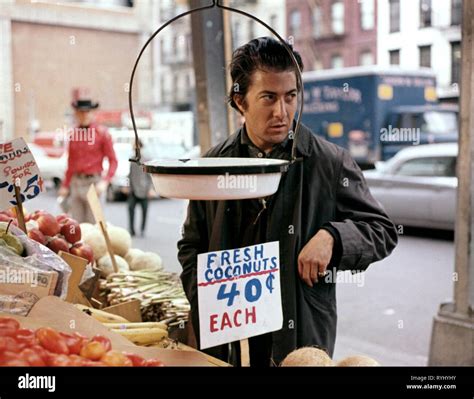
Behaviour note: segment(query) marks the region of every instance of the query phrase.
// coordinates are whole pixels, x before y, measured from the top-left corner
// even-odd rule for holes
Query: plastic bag
[[[26,310],[26,315],[31,308],[41,296],[52,295],[65,299],[68,291],[68,281],[72,271],[68,264],[60,257],[48,248],[31,239],[17,227],[11,224],[9,232],[18,237],[25,249],[24,256],[13,254],[7,248],[0,246],[0,279],[6,280],[1,282],[6,283],[10,282],[10,285],[3,283],[3,290],[0,288],[0,311],[7,311],[12,308],[7,302],[16,303],[20,301],[20,310],[17,309],[10,313],[23,314]],[[30,288],[17,295],[12,295],[12,288],[15,284],[14,278],[31,278],[36,281],[23,283],[26,288],[30,283]],[[47,288],[52,286],[52,292],[48,291],[41,291],[40,288]],[[27,304],[31,304],[30,309],[27,309]]]

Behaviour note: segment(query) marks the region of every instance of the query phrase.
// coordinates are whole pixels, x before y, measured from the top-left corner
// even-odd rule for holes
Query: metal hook
[[[296,157],[296,148],[297,138],[304,106],[304,91],[301,70],[292,49],[284,39],[271,27],[263,21],[252,15],[243,11],[220,4],[219,0],[212,0],[212,4],[210,5],[189,10],[175,17],[168,21],[157,30],[151,36],[144,45],[141,50],[134,65],[131,76],[129,86],[129,104],[130,112],[135,138],[135,158],[130,159],[131,162],[135,162],[140,164],[140,151],[139,140],[133,111],[132,96],[133,81],[138,64],[145,50],[152,40],[166,27],[178,19],[193,13],[216,7],[245,16],[254,20],[262,25],[278,38],[287,51],[295,67],[297,78],[297,84],[300,89],[300,101],[294,133],[291,158],[293,163],[299,160]]]

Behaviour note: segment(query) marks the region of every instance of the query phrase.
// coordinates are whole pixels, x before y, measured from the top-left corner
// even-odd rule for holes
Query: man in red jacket
[[[87,192],[91,184],[95,184],[98,194],[105,192],[117,169],[117,161],[113,146],[112,139],[106,128],[93,123],[93,111],[100,105],[89,100],[76,100],[72,105],[77,124],[72,131],[68,133],[67,141],[69,142],[68,155],[68,163],[64,182],[58,194],[61,198],[69,195],[69,206],[73,217],[80,223],[84,222],[95,223],[94,218],[87,200]],[[109,165],[107,174],[103,177],[103,158],[108,158]]]

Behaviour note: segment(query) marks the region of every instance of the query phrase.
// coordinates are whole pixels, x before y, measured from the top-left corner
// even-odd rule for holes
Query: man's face
[[[89,110],[78,110],[76,109],[74,114],[75,116],[76,121],[79,126],[88,126],[92,123],[93,119],[93,112]]]
[[[278,72],[267,70],[257,70],[252,74],[250,86],[244,100],[241,96],[236,96],[235,100],[244,117],[248,134],[253,143],[263,151],[269,152],[275,144],[281,143],[286,138],[291,127],[297,108],[297,85],[295,71],[290,71]]]

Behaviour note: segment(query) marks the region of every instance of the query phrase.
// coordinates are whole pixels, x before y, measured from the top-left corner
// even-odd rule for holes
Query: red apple
[[[77,243],[72,246],[70,250],[70,253],[88,260],[90,264],[94,262],[94,257],[92,248],[87,244],[83,243]]]
[[[43,210],[37,210],[31,214],[30,215],[30,219],[36,220],[41,216],[48,213]]]
[[[33,228],[28,231],[28,236],[29,238],[38,242],[43,245],[46,245],[47,241],[46,237],[44,235],[39,229]]]
[[[69,246],[67,242],[62,238],[57,237],[53,237],[49,242],[47,245],[53,252],[58,253],[60,250],[64,252],[69,253]]]
[[[35,220],[37,221],[39,230],[45,235],[50,236],[54,236],[60,232],[60,225],[52,215],[47,213],[45,213],[41,215]]]
[[[66,219],[64,223],[61,227],[60,232],[65,238],[69,243],[73,244],[80,240],[81,238],[81,229],[79,223],[71,219]]]
[[[0,213],[0,222],[7,222],[7,223],[12,219],[13,219],[12,217],[7,215],[3,213]]]
[[[66,214],[61,214],[56,216],[56,221],[61,225],[67,221],[67,219],[70,219],[70,216]]]

